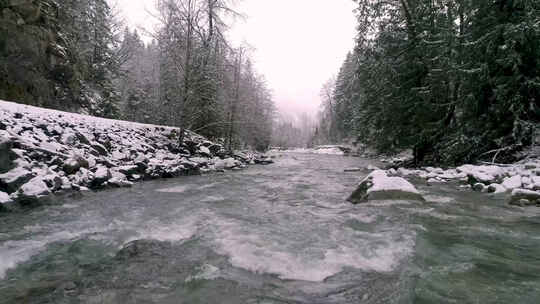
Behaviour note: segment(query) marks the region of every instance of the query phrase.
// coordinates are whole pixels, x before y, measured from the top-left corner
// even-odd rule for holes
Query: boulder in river
[[[114,170],[111,170],[111,177],[108,182],[110,185],[118,187],[130,187],[134,184],[128,180],[126,176],[122,173]]]
[[[425,200],[416,188],[408,181],[400,177],[389,177],[383,170],[375,170],[362,180],[355,191],[349,196],[348,201],[354,204],[365,202],[369,200],[410,200],[425,201]]]
[[[496,183],[493,183],[488,186],[487,191],[489,193],[493,193],[495,194],[502,193],[506,192],[506,188],[505,187],[501,185]]]
[[[515,189],[512,191],[511,198],[509,204],[523,206],[532,205],[536,205],[537,203],[540,199],[540,192],[536,191],[529,190],[523,189]]]
[[[12,200],[8,194],[4,192],[0,191],[0,206],[7,204],[12,202]]]
[[[22,204],[33,204],[38,203],[40,199],[51,194],[51,192],[46,184],[41,177],[35,177],[22,186],[21,186],[17,193],[18,194],[17,201]]]
[[[107,167],[100,165],[95,172],[93,180],[91,182],[91,187],[94,188],[98,188],[100,187],[112,177],[110,171]]]

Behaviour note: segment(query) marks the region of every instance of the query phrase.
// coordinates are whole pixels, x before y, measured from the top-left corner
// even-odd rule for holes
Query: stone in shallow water
[[[369,200],[412,200],[425,201],[425,200],[415,187],[406,180],[400,177],[388,177],[384,171],[380,170],[375,170],[364,179],[360,183],[355,191],[349,196],[348,201],[355,204],[365,202]]]
[[[484,190],[485,186],[483,183],[475,183],[472,187],[473,190],[476,191],[480,192]]]
[[[31,204],[38,203],[40,199],[52,193],[51,192],[46,184],[41,177],[36,177],[31,180],[23,185],[19,190],[17,200],[19,203],[26,204]]]
[[[523,206],[531,205],[535,205],[536,201],[540,199],[540,192],[536,191],[529,190],[523,189],[515,189],[512,191],[511,198],[509,204]]]
[[[488,193],[492,193],[496,194],[506,192],[506,188],[501,185],[496,183],[493,183],[488,186],[487,191]]]
[[[0,206],[4,204],[7,204],[12,202],[12,201],[10,197],[7,193],[0,191]]]

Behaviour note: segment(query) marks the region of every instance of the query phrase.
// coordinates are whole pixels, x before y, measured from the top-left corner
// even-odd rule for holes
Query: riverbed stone
[[[375,170],[360,182],[355,191],[348,197],[348,201],[354,204],[365,202],[372,200],[408,200],[425,201],[425,200],[416,188],[408,181],[400,177],[389,177],[383,170]]]
[[[100,187],[112,177],[110,170],[106,167],[101,165],[99,166],[98,166],[94,174],[94,177],[90,184],[91,188],[96,188]]]
[[[480,192],[483,191],[486,186],[482,183],[475,183],[472,187],[473,190],[476,191]]]
[[[126,175],[120,172],[113,170],[111,170],[111,177],[108,181],[108,184],[113,186],[120,187],[130,187],[134,184],[128,180]]]
[[[52,193],[51,192],[47,185],[43,180],[43,178],[38,176],[39,177],[35,177],[20,187],[17,193],[18,194],[17,198],[17,202],[21,204],[33,204],[38,203],[41,199]]]
[[[117,170],[127,176],[139,173],[141,172],[139,166],[135,165],[124,165],[126,166],[121,166],[117,168]],[[141,171],[144,172],[144,171],[145,170]]]
[[[2,205],[11,203],[12,201],[11,197],[6,193],[2,191],[0,191],[0,206]]]
[[[491,183],[487,188],[487,192],[490,193],[496,194],[506,192],[506,188],[505,187],[501,185],[496,183]]]
[[[510,200],[510,204],[518,204],[518,202],[521,206],[520,200],[526,200],[532,202],[529,204],[524,204],[527,205],[534,205],[536,200],[540,199],[540,192],[524,189],[514,189],[512,192]]]

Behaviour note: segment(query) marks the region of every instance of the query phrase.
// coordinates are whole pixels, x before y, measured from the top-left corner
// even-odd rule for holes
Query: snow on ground
[[[511,193],[511,203],[518,205],[540,205],[540,200],[533,195],[529,195],[524,198],[522,194],[531,191],[537,193],[540,197],[540,159],[529,159],[510,165],[474,165],[468,164],[453,168],[447,169],[428,167],[413,170],[402,168],[396,170],[392,169],[385,171],[390,175],[405,176],[416,176],[425,179],[428,184],[441,183],[452,181],[459,181],[466,184],[476,191],[496,194],[503,193]],[[529,203],[523,201],[529,199]]]
[[[344,149],[346,152],[347,148],[346,147],[330,145],[325,145],[327,146],[319,146],[312,148],[295,148],[283,150],[274,149],[270,151],[276,152],[293,153],[316,154],[339,155],[345,155]]]
[[[267,164],[273,162],[263,156],[247,152],[238,152],[228,156],[222,145],[211,142],[203,137],[188,131],[182,144],[178,143],[179,130],[171,127],[100,118],[24,105],[10,102],[0,101],[0,206],[15,202],[22,204],[32,204],[52,192],[71,190],[99,189],[105,187],[125,187],[140,179],[158,178],[242,168],[249,164]]]

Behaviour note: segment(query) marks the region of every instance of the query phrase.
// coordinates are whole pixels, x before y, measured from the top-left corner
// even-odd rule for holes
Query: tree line
[[[270,144],[274,107],[271,94],[262,76],[256,73],[249,57],[249,47],[232,47],[225,34],[227,27],[226,21],[237,15],[226,0],[156,0],[158,28],[146,34],[152,36],[152,42],[144,43],[138,31],[123,27],[106,0],[45,0],[23,1],[0,0],[0,98],[28,104],[106,117],[177,126],[182,130],[192,130],[213,139],[220,139],[230,149],[246,146],[263,150]],[[181,142],[184,132],[179,132]]]
[[[484,1],[462,0],[355,0],[357,7],[355,11],[358,21],[356,47],[347,56],[336,78],[329,81],[322,90],[323,106],[316,135],[328,142],[340,142],[347,139],[355,140],[386,152],[413,149],[416,163],[431,163],[454,164],[485,159],[494,162],[512,161],[513,154],[531,143],[534,131],[538,126],[540,115],[539,99],[540,93],[540,2],[528,0],[488,0]]]

